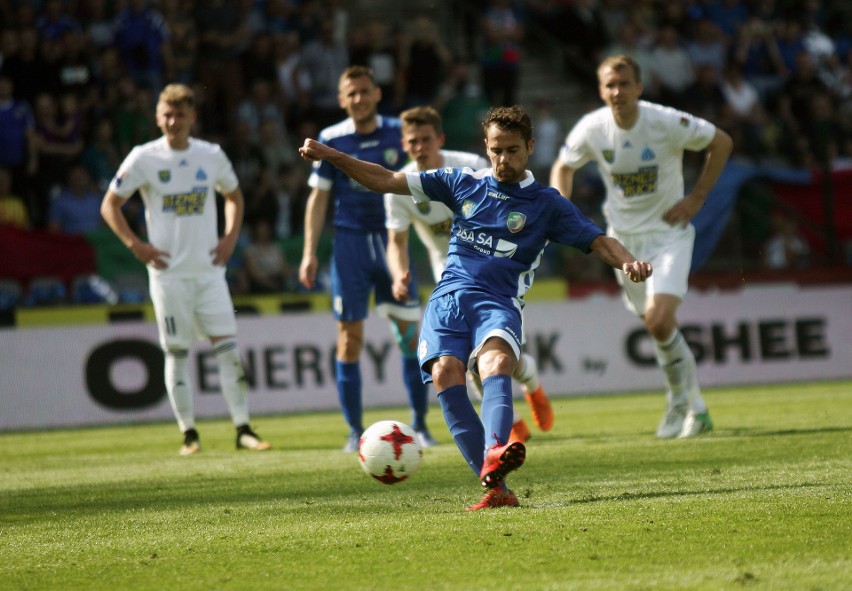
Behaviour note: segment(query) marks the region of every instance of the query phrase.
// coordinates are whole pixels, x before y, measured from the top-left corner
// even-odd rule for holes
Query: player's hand
[[[217,242],[217,246],[210,251],[210,254],[213,258],[213,264],[217,266],[225,266],[233,253],[236,245],[236,239],[229,239],[224,237]]]
[[[302,158],[307,161],[312,163],[324,159],[330,154],[331,150],[328,146],[318,141],[311,138],[306,138],[302,147],[299,148],[299,152]]]
[[[309,289],[313,289],[315,286],[316,278],[318,267],[318,261],[315,255],[310,256],[304,256],[301,262],[299,270],[299,280],[302,285]]]
[[[168,252],[160,250],[148,243],[142,242],[137,242],[130,247],[131,251],[137,259],[146,265],[159,270],[167,269],[168,265],[166,258],[170,256]]]
[[[406,270],[401,277],[394,279],[392,286],[392,293],[395,299],[401,302],[405,302],[409,300],[410,294],[408,286],[411,281],[411,274],[410,270]]]
[[[632,282],[642,282],[652,275],[653,270],[650,262],[642,261],[634,261],[630,263],[624,263],[622,270]]]
[[[670,225],[684,227],[690,222],[697,213],[704,201],[696,198],[691,195],[688,195],[678,202],[674,206],[664,213],[663,220]]]

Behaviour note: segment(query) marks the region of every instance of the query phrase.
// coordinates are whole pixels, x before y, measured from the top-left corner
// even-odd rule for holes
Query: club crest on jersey
[[[475,204],[469,200],[465,200],[462,204],[461,208],[461,212],[464,217],[469,218],[475,208]]]
[[[418,210],[421,214],[426,215],[430,212],[431,206],[429,201],[423,201],[416,204]]]
[[[386,148],[384,152],[384,160],[388,166],[395,167],[399,160],[399,153],[396,149],[392,148]]]
[[[159,170],[158,173],[159,180],[163,183],[168,183],[171,179],[171,171],[169,170]]]
[[[609,163],[613,163],[614,159],[614,150],[608,149],[602,151],[603,158]]]
[[[646,146],[641,155],[641,160],[646,161],[653,160],[655,157],[655,153],[650,148]]]
[[[197,172],[196,173],[196,180],[201,181],[207,180],[207,176],[203,169],[199,168]]]
[[[683,127],[688,127],[689,125],[689,119],[686,117],[681,117],[680,120],[680,125]]]
[[[507,223],[507,227],[511,233],[516,233],[523,229],[526,221],[526,215],[519,212],[512,212],[508,214]]]

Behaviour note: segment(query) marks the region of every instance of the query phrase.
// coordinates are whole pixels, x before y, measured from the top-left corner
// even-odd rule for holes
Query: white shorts
[[[156,277],[150,275],[150,293],[157,321],[161,346],[165,349],[189,349],[194,340],[212,337],[236,336],[236,323],[235,312],[226,280],[224,275],[208,275],[197,277],[168,277],[161,274]]]
[[[616,277],[622,289],[622,296],[628,309],[641,317],[644,313],[647,300],[655,294],[667,294],[675,296],[682,300],[688,291],[688,284],[695,234],[695,229],[691,224],[683,228],[676,228],[663,232],[618,235],[613,229],[608,230],[608,235],[617,239],[639,260],[650,261],[653,267],[652,276],[643,283],[634,283],[629,281],[621,270],[615,270]]]

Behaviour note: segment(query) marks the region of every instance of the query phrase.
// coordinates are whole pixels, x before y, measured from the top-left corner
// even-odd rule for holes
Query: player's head
[[[511,107],[497,107],[490,110],[482,123],[485,139],[486,152],[491,162],[495,177],[501,182],[510,183],[518,182],[526,176],[526,165],[530,155],[533,151],[535,142],[532,136],[532,124],[531,119],[521,106],[516,105]]]
[[[339,104],[356,123],[368,123],[376,117],[378,104],[381,99],[381,89],[376,83],[373,71],[369,67],[359,66],[352,66],[345,69],[339,79],[338,96]]]
[[[194,91],[189,86],[182,84],[169,84],[161,92],[158,99],[156,110],[156,122],[172,148],[184,149],[188,144],[188,139],[196,118]]]
[[[423,106],[411,108],[400,113],[402,125],[402,147],[412,160],[416,161],[419,170],[425,170],[437,168],[442,165],[440,150],[443,146],[445,141],[441,116],[433,107]]]
[[[641,82],[641,69],[639,65],[632,57],[625,55],[614,55],[603,60],[599,66],[597,72],[599,84],[599,94],[604,103],[611,108],[616,118],[631,118],[636,110],[638,101],[643,91],[643,86]]]

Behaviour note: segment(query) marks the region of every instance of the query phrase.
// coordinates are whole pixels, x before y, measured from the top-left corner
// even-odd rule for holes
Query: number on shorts
[[[165,326],[165,330],[168,335],[174,336],[176,333],[176,324],[174,316],[168,316],[164,318]]]

